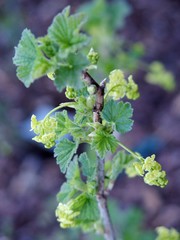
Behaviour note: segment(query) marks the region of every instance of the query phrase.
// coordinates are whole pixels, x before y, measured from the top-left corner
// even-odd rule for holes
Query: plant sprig
[[[61,186],[61,190],[58,194],[58,206],[56,211],[56,215],[61,227],[65,228],[70,227],[80,227],[85,231],[91,230],[103,234],[106,240],[112,240],[116,238],[111,223],[107,206],[107,198],[118,176],[124,170],[130,177],[138,175],[142,176],[147,184],[163,187],[168,183],[165,171],[162,171],[160,164],[155,161],[155,155],[145,158],[134,152],[121,143],[114,133],[124,134],[132,130],[133,122],[132,118],[133,110],[131,104],[124,99],[124,97],[134,100],[139,97],[138,87],[131,76],[126,81],[123,72],[119,69],[110,72],[108,82],[105,78],[100,84],[87,72],[88,66],[97,65],[99,56],[92,48],[86,57],[83,49],[89,45],[88,37],[80,31],[85,21],[85,15],[79,14],[70,15],[70,7],[67,7],[55,17],[50,27],[46,36],[36,39],[30,30],[25,29],[22,34],[22,38],[15,50],[14,63],[17,67],[17,75],[27,88],[38,78],[47,74],[52,79],[59,92],[66,88],[65,96],[71,100],[71,102],[62,103],[47,114],[44,119],[38,121],[34,114],[31,119],[31,129],[36,135],[33,140],[40,142],[47,148],[54,147],[54,155],[62,173],[66,175],[66,182]],[[91,150],[96,152],[96,158],[92,158],[85,152],[79,155],[77,152],[80,143],[85,143],[89,146]],[[75,109],[75,113],[73,119],[69,118],[67,110],[59,111],[65,107],[69,107]],[[108,152],[117,153],[111,160],[106,158]],[[122,147],[127,153],[118,150],[118,146]],[[70,138],[66,136],[69,134]]]

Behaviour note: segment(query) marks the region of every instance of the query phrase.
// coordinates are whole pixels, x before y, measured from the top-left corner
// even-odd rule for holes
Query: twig
[[[104,231],[104,236],[105,240],[115,240],[115,236],[110,218],[109,213],[107,206],[107,198],[105,194],[104,183],[105,176],[104,173],[104,162],[105,164],[104,158],[100,158],[97,152],[98,166],[98,171],[97,175],[98,179],[98,191],[96,196],[100,213],[103,225]],[[89,73],[85,72],[83,72],[83,77],[85,82],[89,85],[94,85],[97,87],[96,96],[96,100],[95,105],[93,111],[93,121],[96,122],[102,123],[101,112],[103,108],[104,102],[104,95],[105,81],[107,80],[104,80],[99,84],[91,77]]]

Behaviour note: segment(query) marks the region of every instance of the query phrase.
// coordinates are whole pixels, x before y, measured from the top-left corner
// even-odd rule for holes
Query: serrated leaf
[[[104,157],[107,152],[110,151],[113,153],[116,149],[118,145],[118,142],[116,138],[111,134],[107,132],[102,130],[103,129],[100,129],[95,132],[95,133],[92,140],[92,148],[98,151],[100,157]]]
[[[69,118],[66,110],[64,110],[61,112],[56,113],[55,118],[56,116],[57,123],[56,134],[57,134],[59,138],[69,133],[70,133],[68,128],[67,127],[67,123],[72,120],[69,119]]]
[[[86,195],[86,198],[81,207],[81,209],[80,213],[77,218],[77,221],[81,223],[81,224],[90,222],[95,221],[97,221],[99,218],[99,212],[96,198],[88,195]]]
[[[76,152],[78,145],[76,142],[69,141],[68,139],[63,139],[58,143],[57,143],[55,148],[54,151],[54,156],[55,154],[57,164],[59,164],[62,172],[65,173],[71,160],[73,156]]]
[[[80,88],[82,85],[82,81],[80,81],[81,77],[82,70],[87,66],[87,59],[81,54],[70,54],[67,58],[66,63],[65,61],[64,66],[60,66],[60,67],[55,73],[55,84],[58,90],[61,91],[67,86],[73,87],[76,88]]]
[[[130,103],[126,102],[126,103],[121,102],[117,102],[113,100],[109,100],[105,105],[103,109],[102,114],[103,119],[107,121],[108,122],[115,124],[115,128],[118,132],[123,133],[130,131],[132,128],[133,122],[134,121],[130,119],[132,116],[133,110]]]
[[[84,14],[80,13],[69,16],[70,12],[70,7],[66,7],[63,12],[58,14],[54,19],[52,25],[49,27],[48,32],[49,37],[56,43],[60,45],[60,49],[64,49],[69,51],[70,52],[74,52],[79,49],[88,44],[88,37],[84,34],[79,33],[79,31],[81,27],[85,21],[85,17]]]
[[[79,168],[77,156],[75,156],[73,160],[74,161],[71,161],[69,165],[67,170],[66,177],[68,181],[76,179],[80,179],[80,170]]]
[[[51,62],[47,59],[45,58],[43,54],[38,47],[38,45],[34,36],[29,29],[25,29],[22,34],[21,40],[20,40],[18,45],[15,49],[15,55],[13,59],[13,63],[17,66],[17,77],[23,82],[26,87],[29,87],[32,82],[36,79],[43,76],[44,75],[53,68],[53,64],[55,64],[55,62]]]
[[[88,133],[87,129],[84,129],[81,125],[77,124],[69,118],[66,110],[61,111],[63,112],[56,113],[56,117],[57,123],[56,133],[59,139],[60,138],[64,136],[64,135],[69,134],[75,139],[80,140],[85,139],[87,137]]]
[[[77,190],[74,190],[76,189],[72,187],[69,183],[65,182],[66,183],[63,183],[59,192],[57,195],[57,201],[60,202],[64,203],[69,201],[77,192]]]
[[[83,175],[87,177],[89,181],[91,181],[95,179],[96,175],[97,166],[97,162],[95,158],[90,160],[86,153],[82,153],[79,157],[79,160],[81,164],[82,170]]]
[[[85,183],[83,182],[81,178],[80,169],[78,163],[78,159],[76,155],[73,160],[70,163],[67,169],[66,178],[67,178],[67,182],[75,189],[82,192],[86,191],[87,188]]]

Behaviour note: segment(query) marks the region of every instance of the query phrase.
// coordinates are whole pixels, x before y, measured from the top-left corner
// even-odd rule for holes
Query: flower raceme
[[[162,171],[162,169],[161,165],[157,162],[155,160],[155,156],[153,153],[153,155],[144,159],[142,158],[141,162],[136,162],[133,164],[138,175],[143,176],[144,176],[144,182],[148,184],[149,185],[153,185],[162,187],[162,188],[166,186],[168,182],[167,178],[166,177],[166,172],[164,171]]]
[[[125,96],[129,99],[135,100],[139,97],[138,86],[134,81],[131,74],[128,78],[128,81],[126,80],[123,72],[119,69],[114,69],[116,70],[111,71],[109,77],[109,82],[106,87],[107,89],[107,95],[111,96],[114,100],[119,100],[119,99],[124,97]]]
[[[48,117],[43,119],[44,120],[38,121],[35,115],[32,115],[31,120],[31,131],[32,129],[37,136],[32,139],[36,141],[37,142],[42,142],[40,143],[44,144],[45,148],[50,148],[54,146],[55,144],[56,136],[56,132],[55,132],[57,125],[56,119],[52,117]]]

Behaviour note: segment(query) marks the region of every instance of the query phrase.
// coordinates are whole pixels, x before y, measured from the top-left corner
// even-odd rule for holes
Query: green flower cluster
[[[158,227],[157,226],[156,230],[158,234],[157,238],[155,239],[158,240],[178,240],[180,239],[180,235],[174,228],[168,229],[162,226]]]
[[[52,117],[48,117],[40,121],[38,121],[35,115],[32,115],[31,120],[31,131],[32,129],[37,136],[32,139],[36,141],[36,142],[40,142],[44,144],[45,148],[50,148],[54,146],[55,145],[55,141],[57,137],[55,132],[57,125],[56,119]]]
[[[133,164],[139,176],[144,176],[144,182],[148,184],[149,185],[153,185],[162,187],[162,188],[166,186],[168,182],[167,178],[166,177],[166,172],[164,171],[162,171],[162,169],[161,165],[157,162],[155,160],[155,156],[153,153],[153,155],[144,159],[142,157],[141,162],[136,162]]]
[[[116,69],[111,72],[110,71],[109,80],[110,80],[109,83],[108,82],[106,86],[107,90],[107,95],[111,96],[114,100],[119,100],[119,99],[124,97],[125,96],[129,99],[135,100],[136,99],[139,97],[138,86],[134,81],[131,75],[128,78],[128,82],[125,78],[124,74],[121,70],[117,69]]]
[[[60,226],[63,228],[75,227],[76,226],[75,222],[75,218],[81,213],[78,211],[76,211],[76,212],[72,210],[73,202],[73,200],[70,201],[66,204],[64,204],[60,202],[55,212],[56,218],[57,216],[57,221],[60,222]]]
[[[99,59],[99,54],[96,52],[95,52],[93,48],[91,48],[87,56],[88,60],[92,63],[90,64],[96,65]]]

